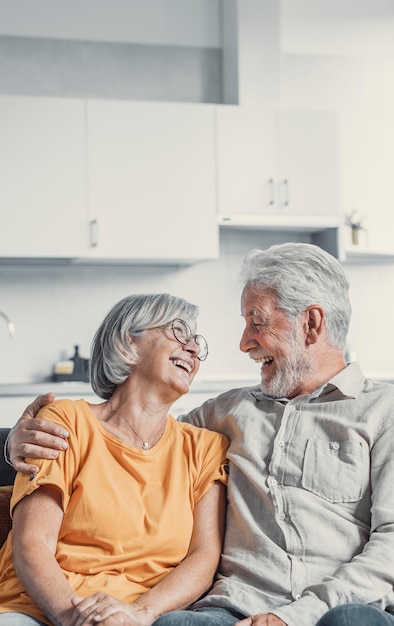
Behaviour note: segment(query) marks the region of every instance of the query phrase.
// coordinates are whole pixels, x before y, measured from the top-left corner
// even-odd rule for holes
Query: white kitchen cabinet
[[[88,134],[88,179],[90,215],[92,226],[92,239],[89,255],[91,259],[128,260],[144,262],[188,262],[218,257],[218,228],[216,216],[214,120],[214,109],[212,105],[90,100],[87,106]]]
[[[266,109],[260,106],[244,107],[230,105],[217,107],[217,151],[218,191],[218,210],[220,215],[229,215],[246,214],[257,215],[268,212],[275,198],[276,160],[276,114],[274,109]]]
[[[256,225],[266,223],[272,227],[282,227],[307,224],[312,228],[314,224],[331,227],[339,223],[339,181],[337,143],[337,123],[335,114],[324,112],[290,111],[277,111],[256,107],[218,106],[217,111],[218,188],[219,222],[226,223],[248,221],[251,226],[255,220]]]
[[[1,174],[0,197],[0,209],[2,216],[0,232],[0,257],[32,257],[53,258],[81,256],[88,247],[88,221],[86,197],[85,158],[84,105],[83,100],[33,97],[0,97],[0,168]]]

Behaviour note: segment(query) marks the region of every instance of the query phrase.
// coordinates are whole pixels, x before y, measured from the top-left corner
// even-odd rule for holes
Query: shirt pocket
[[[357,502],[362,498],[365,488],[368,483],[369,471],[369,450],[365,441],[324,441],[316,439],[309,439],[307,443],[303,467],[302,484],[305,489],[333,503]]]

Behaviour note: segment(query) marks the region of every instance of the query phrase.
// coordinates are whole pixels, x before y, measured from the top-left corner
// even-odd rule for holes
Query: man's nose
[[[255,346],[256,342],[249,331],[247,326],[246,326],[242,334],[240,342],[240,350],[244,352],[248,352],[248,350]]]

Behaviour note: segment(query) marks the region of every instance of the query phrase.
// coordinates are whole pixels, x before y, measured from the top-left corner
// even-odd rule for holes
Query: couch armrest
[[[10,515],[10,501],[12,493],[13,487],[12,485],[8,486],[0,486],[0,546],[2,546],[11,528],[12,523]]]
[[[5,486],[13,484],[16,472],[11,466],[6,463],[4,457],[3,453],[4,445],[5,441],[10,429],[6,428],[0,428],[0,486]]]

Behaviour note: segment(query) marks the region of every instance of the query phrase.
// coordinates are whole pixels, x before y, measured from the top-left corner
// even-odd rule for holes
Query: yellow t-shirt
[[[40,416],[65,426],[70,434],[68,451],[53,461],[39,461],[40,471],[32,481],[29,476],[17,474],[10,510],[25,496],[44,484],[57,485],[61,492],[64,516],[59,535],[56,558],[70,585],[78,594],[85,597],[101,590],[123,601],[130,602],[157,583],[185,558],[191,539],[194,507],[216,479],[226,484],[227,478],[226,454],[229,441],[222,435],[178,421],[168,415],[164,433],[157,445],[147,451],[133,448],[104,429],[85,401],[59,400],[41,410]],[[0,612],[13,611],[25,613],[50,624],[24,590],[14,571],[12,563],[11,532],[0,553]]]

